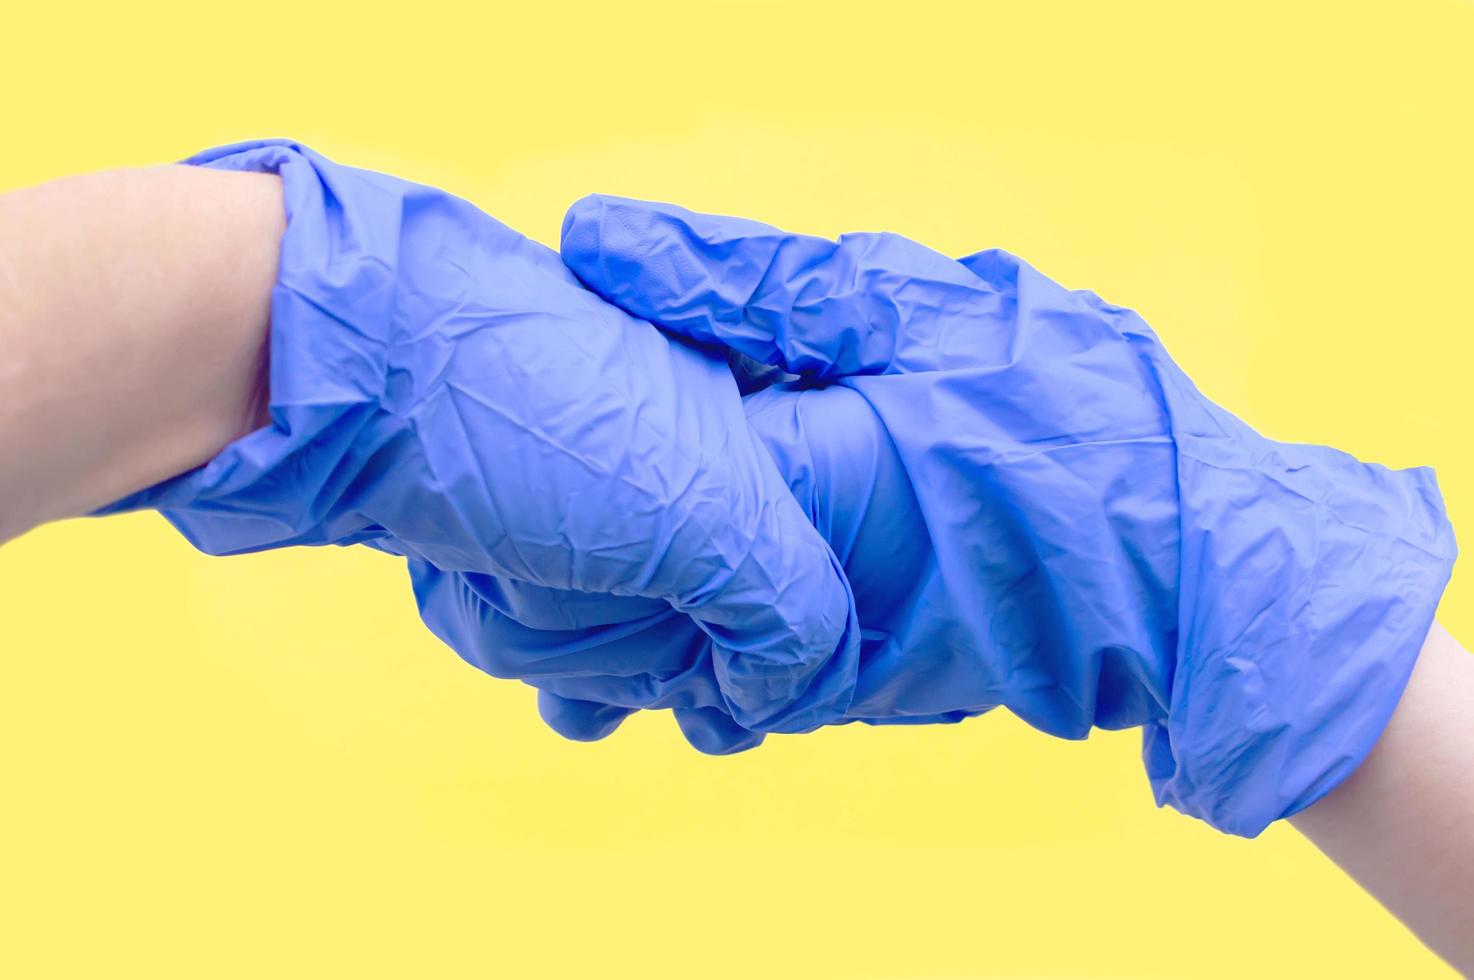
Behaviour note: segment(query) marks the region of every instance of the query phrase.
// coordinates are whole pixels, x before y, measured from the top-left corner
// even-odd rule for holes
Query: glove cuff
[[[381,407],[388,375],[387,354],[393,317],[397,239],[385,234],[385,222],[362,220],[394,204],[390,193],[365,172],[342,167],[291,141],[259,141],[219,147],[188,158],[186,164],[228,170],[277,173],[282,181],[287,222],[271,304],[269,387],[270,424],[233,442],[203,466],[103,507],[97,515],[157,507],[199,549],[219,555],[294,544],[347,543],[375,538],[380,530],[344,499],[366,490],[356,479],[380,449],[403,435]]]
[[[1456,547],[1435,477],[1430,468],[1396,471],[1360,461],[1330,448],[1269,442],[1194,392],[1192,400],[1173,397],[1190,384],[1179,374],[1165,386],[1177,430],[1182,552],[1178,648],[1168,716],[1146,730],[1144,756],[1157,800],[1239,836],[1255,837],[1272,822],[1304,810],[1335,788],[1364,760],[1387,725],[1411,674],[1455,561]]]

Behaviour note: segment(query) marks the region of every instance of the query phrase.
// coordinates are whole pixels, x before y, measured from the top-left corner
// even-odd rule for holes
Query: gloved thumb
[[[934,368],[944,323],[956,328],[958,318],[979,320],[980,329],[998,330],[1011,321],[996,290],[953,259],[895,234],[855,233],[835,241],[788,233],[751,220],[699,214],[671,205],[593,194],[574,203],[564,219],[561,250],[564,262],[588,288],[629,312],[694,341],[717,344],[800,375],[828,379],[860,374],[901,373]]]

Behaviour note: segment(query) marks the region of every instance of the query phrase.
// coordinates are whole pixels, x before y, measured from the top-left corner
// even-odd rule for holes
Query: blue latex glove
[[[276,172],[283,178],[288,221],[271,308],[270,426],[232,444],[204,467],[117,503],[109,511],[156,506],[202,550],[220,555],[295,544],[364,543],[409,557],[416,578],[442,571],[498,576],[505,601],[534,625],[585,628],[632,616],[697,623],[723,712],[745,725],[799,731],[846,709],[852,696],[858,647],[852,599],[837,562],[749,431],[728,364],[666,337],[581,288],[554,252],[512,231],[465,202],[433,189],[335,164],[294,143],[262,142],[211,150],[188,162],[223,169]]]
[[[948,720],[1003,705],[1046,732],[1080,738],[1092,727],[1145,726],[1146,763],[1157,799],[1247,837],[1316,801],[1352,772],[1381,732],[1409,675],[1455,557],[1454,541],[1431,470],[1391,471],[1325,448],[1267,441],[1197,392],[1140,317],[1088,293],[1067,291],[1008,254],[989,250],[956,262],[895,235],[851,235],[835,243],[660,205],[593,197],[574,206],[564,227],[563,258],[587,286],[633,313],[695,340],[721,344],[803,376],[822,390],[769,389],[749,418],[842,559],[854,587],[864,639],[855,699],[836,721]],[[754,743],[719,707],[700,638],[677,620],[560,634],[525,631],[503,607],[475,601],[459,604],[460,622],[441,630],[465,651],[491,645],[512,662],[547,648],[584,654],[537,678],[545,718],[571,736],[603,735],[628,707],[697,706],[699,739],[718,751]],[[446,605],[422,587],[433,616]],[[602,650],[604,677],[588,671]],[[663,650],[652,670],[643,654]]]
[[[844,564],[858,607],[869,617],[862,638],[861,690],[850,710],[827,721],[853,720],[866,711],[874,721],[953,721],[982,709],[928,713],[925,702],[960,703],[938,688],[939,658],[918,662],[904,655],[913,639],[891,643],[888,631],[906,617],[919,585],[933,570],[933,552],[927,528],[903,465],[877,416],[857,393],[841,386],[809,390],[797,385],[776,385],[743,399],[750,426],[790,482],[794,494]],[[415,570],[414,586],[426,624],[469,662],[494,675],[525,680],[540,689],[539,706],[546,721],[563,735],[584,741],[606,737],[636,708],[671,708],[686,738],[703,752],[724,754],[756,746],[764,734],[741,726],[725,710],[707,639],[687,617],[667,612],[648,616],[632,606],[627,619],[587,628],[559,627],[559,605],[522,601],[492,576],[447,573],[423,565]],[[965,682],[975,675],[961,658],[957,682]]]

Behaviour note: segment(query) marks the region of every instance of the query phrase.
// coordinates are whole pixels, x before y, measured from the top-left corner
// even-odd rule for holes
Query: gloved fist
[[[534,626],[592,627],[618,619],[676,617],[696,624],[724,712],[745,725],[794,731],[843,712],[852,698],[858,642],[852,600],[836,560],[751,434],[727,362],[671,340],[583,289],[555,254],[446,193],[333,163],[294,143],[264,142],[210,151],[189,161],[195,165],[279,173],[289,217],[271,309],[269,426],[230,445],[205,467],[118,502],[109,511],[156,506],[202,550],[221,555],[294,544],[363,543],[409,557],[417,578],[432,570],[499,577],[513,610]]]
[[[519,584],[482,575],[447,573],[421,563],[413,569],[415,591],[426,624],[474,666],[498,676],[523,679],[540,689],[539,704],[545,720],[562,735],[583,741],[605,737],[638,708],[671,708],[686,738],[702,752],[723,754],[754,747],[763,740],[763,731],[739,726],[727,710],[711,657],[711,643],[688,617],[667,609],[650,613],[612,598],[602,604],[603,622],[571,622],[567,610],[586,608],[592,597],[528,591]],[[868,616],[861,635],[862,689],[849,711],[813,718],[813,725],[853,719],[867,709],[875,720],[896,720],[951,721],[979,711],[930,711],[927,702],[958,704],[962,692],[945,695],[934,672],[940,663],[903,655],[922,640],[906,624],[934,569],[935,555],[921,510],[901,460],[878,417],[855,391],[839,386],[811,390],[795,384],[778,384],[747,396],[742,403],[753,432],[787,478],[791,490],[843,564],[858,607]],[[967,650],[958,647],[960,681],[968,680]],[[938,621],[924,617],[916,624],[929,630]]]
[[[1080,738],[1092,727],[1146,726],[1146,763],[1158,799],[1234,833],[1252,835],[1328,793],[1365,755],[1390,716],[1429,626],[1455,552],[1431,471],[1387,471],[1328,448],[1272,443],[1199,394],[1139,316],[1087,293],[1067,291],[1008,254],[990,250],[956,262],[895,235],[852,235],[834,243],[660,205],[593,197],[574,206],[564,227],[563,258],[590,289],[666,330],[779,366],[821,390],[770,389],[750,420],[844,563],[854,587],[864,641],[855,696],[839,721],[949,720],[1002,704],[1045,732]],[[608,732],[627,708],[673,706],[701,711],[697,744],[720,751],[755,744],[740,719],[724,717],[703,641],[678,617],[549,634],[480,585],[461,583],[461,604],[437,601],[436,584],[421,582],[421,600],[455,645],[508,658],[578,652],[539,677],[544,715],[560,730],[587,738]]]

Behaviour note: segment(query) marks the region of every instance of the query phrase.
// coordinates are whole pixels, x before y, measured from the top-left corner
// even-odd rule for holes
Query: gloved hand
[[[857,711],[870,710],[874,721],[954,721],[982,709],[928,713],[928,700],[964,703],[938,689],[939,660],[903,656],[917,638],[890,643],[889,630],[900,629],[935,561],[929,533],[901,461],[876,415],[856,392],[842,386],[814,389],[779,383],[742,400],[753,432],[785,474],[796,497],[842,561],[857,604],[868,618],[862,634],[862,691],[848,713],[833,713],[824,721],[855,719]],[[560,624],[558,599],[544,594],[531,603],[492,576],[445,572],[424,564],[414,569],[414,586],[424,620],[431,629],[472,664],[496,676],[522,679],[540,689],[539,706],[546,721],[562,735],[583,741],[607,737],[636,708],[671,708],[686,738],[703,752],[724,754],[757,746],[764,734],[737,724],[726,710],[710,654],[710,642],[688,617],[666,611],[648,615],[632,605],[623,617],[611,599],[609,622],[585,628]],[[958,683],[971,682],[965,650],[959,648]],[[754,380],[748,365],[736,365],[745,383]]]
[[[852,695],[858,646],[852,599],[835,558],[750,433],[728,364],[668,338],[582,289],[554,252],[522,237],[461,200],[433,189],[335,164],[294,143],[262,142],[209,151],[188,162],[200,166],[280,173],[288,213],[269,337],[271,425],[235,442],[204,467],[112,505],[107,511],[156,506],[202,550],[220,555],[294,544],[365,543],[409,558],[417,578],[435,570],[498,576],[505,600],[534,626],[595,627],[620,617],[677,618],[698,625],[724,712],[746,725],[793,731],[844,710]]]
[[[750,419],[840,556],[854,587],[864,640],[854,701],[835,721],[949,720],[1002,705],[1049,733],[1080,738],[1092,727],[1145,726],[1146,763],[1157,799],[1248,837],[1321,798],[1361,761],[1386,723],[1410,672],[1456,553],[1431,470],[1390,471],[1327,448],[1270,442],[1200,395],[1138,315],[1085,293],[1067,291],[1008,254],[989,250],[956,262],[894,235],[853,235],[834,243],[780,232],[762,225],[607,197],[577,203],[564,226],[563,258],[587,286],[633,313],[696,341],[720,344],[800,375],[811,391],[783,385],[765,392]],[[487,583],[419,582],[428,615],[464,651],[490,650],[520,665],[549,651],[579,653],[535,677],[546,719],[575,738],[604,735],[629,707],[697,706],[699,746],[723,751],[756,742],[722,712],[700,638],[677,619],[562,634],[527,630]],[[602,653],[605,677],[590,671]]]

